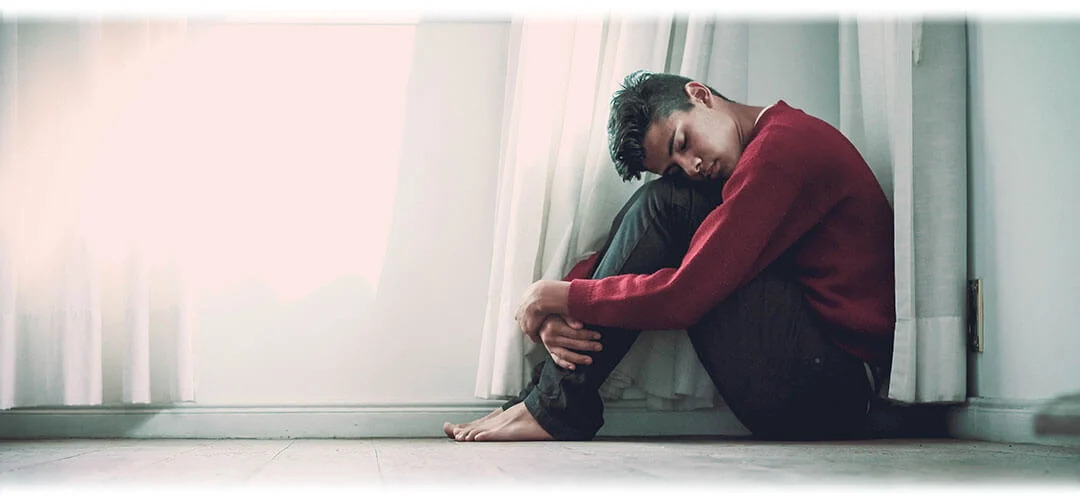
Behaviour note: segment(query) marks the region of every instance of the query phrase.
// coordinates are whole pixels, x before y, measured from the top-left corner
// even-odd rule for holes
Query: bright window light
[[[391,222],[415,29],[413,25],[224,24],[188,24],[182,47],[148,48],[140,64],[128,60],[105,70],[99,80],[94,120],[103,125],[87,185],[84,216],[97,249],[122,258],[134,242],[159,260],[174,255],[181,259],[193,287],[218,289],[239,281],[255,279],[272,287],[282,300],[294,300],[343,275],[360,275],[377,290]]]

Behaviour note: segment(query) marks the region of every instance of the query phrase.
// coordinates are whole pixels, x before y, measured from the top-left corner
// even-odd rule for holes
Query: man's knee
[[[680,188],[674,184],[669,177],[663,177],[647,182],[641,186],[636,194],[637,202],[636,204],[637,208],[646,210],[652,213],[661,213],[669,208],[674,202]]]
[[[702,183],[698,183],[675,176],[666,176],[645,183],[635,195],[636,201],[634,209],[653,218],[667,219],[673,217],[681,219],[701,219],[719,203],[719,196]]]

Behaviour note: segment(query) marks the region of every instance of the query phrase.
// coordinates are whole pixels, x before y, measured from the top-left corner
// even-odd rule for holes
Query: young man
[[[663,176],[641,187],[617,216],[604,249],[576,266],[563,281],[541,280],[528,287],[516,318],[525,335],[544,344],[550,354],[522,395],[482,419],[463,425],[444,424],[445,433],[458,440],[590,440],[603,424],[599,386],[628,351],[641,329],[686,329],[704,367],[731,411],[758,438],[819,439],[857,435],[863,428],[875,384],[872,370],[890,362],[894,323],[893,215],[884,193],[858,150],[832,126],[780,101],[764,108],[731,102],[706,85],[680,76],[639,72],[629,76],[612,100],[608,127],[611,156],[620,176],[627,181],[647,171]]]

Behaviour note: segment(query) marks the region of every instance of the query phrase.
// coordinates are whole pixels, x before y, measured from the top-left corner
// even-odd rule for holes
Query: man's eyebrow
[[[673,154],[673,147],[677,130],[677,126],[672,132],[669,142],[668,156],[671,157]]]
[[[668,158],[671,158],[673,154],[673,147],[677,130],[677,126],[676,129],[672,131],[671,138],[669,139]],[[677,166],[674,164],[669,164],[663,171],[661,175],[664,176],[668,175],[671,170]]]

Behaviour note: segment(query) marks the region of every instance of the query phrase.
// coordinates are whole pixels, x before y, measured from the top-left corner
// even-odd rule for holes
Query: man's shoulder
[[[764,168],[796,177],[811,175],[836,181],[848,177],[852,169],[867,168],[864,160],[850,141],[838,130],[827,122],[795,108],[786,107],[775,114],[765,123],[743,153],[748,156],[747,173]]]
[[[770,136],[773,140],[780,139],[785,139],[796,142],[802,139],[806,139],[808,134],[842,135],[835,127],[826,121],[797,108],[793,108],[789,106],[783,106],[776,110],[769,118],[762,128],[761,134]]]
[[[815,156],[833,151],[846,150],[852,146],[850,142],[836,127],[824,120],[798,109],[785,106],[776,113],[765,123],[753,142],[762,142],[759,146],[767,156],[777,159],[785,159],[793,155],[808,155]]]

